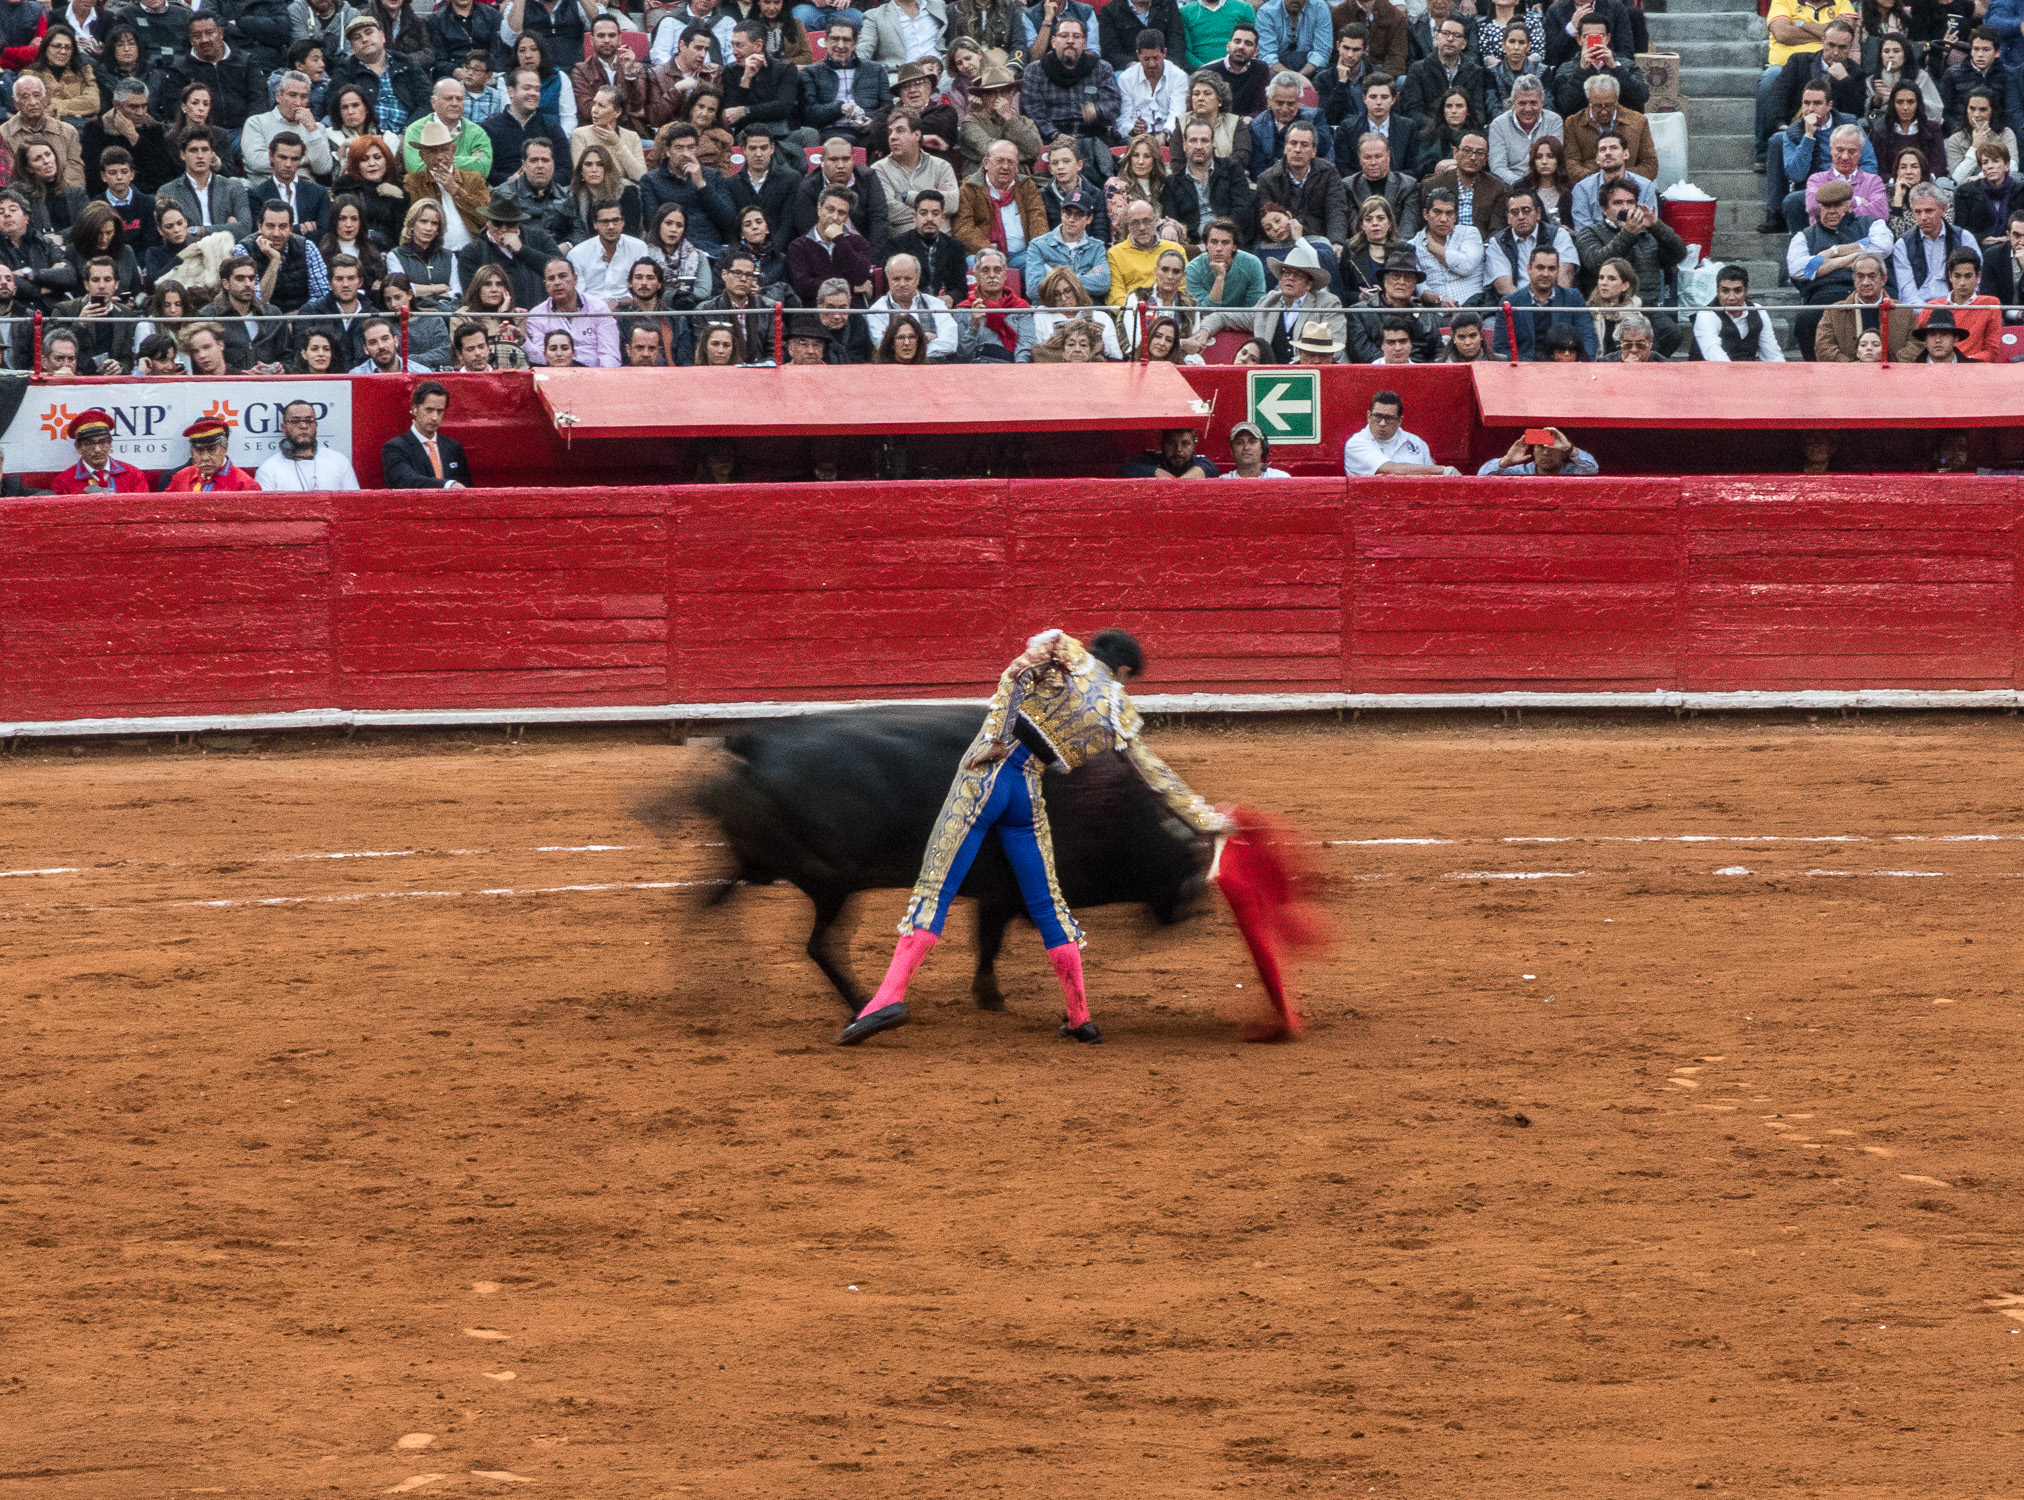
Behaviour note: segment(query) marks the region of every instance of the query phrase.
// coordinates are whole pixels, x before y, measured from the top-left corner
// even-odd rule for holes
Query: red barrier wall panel
[[[1910,495],[1900,480],[1694,481],[1685,487],[1681,516],[1687,539],[1682,624],[1687,653],[1682,686],[1692,690],[1870,687],[2007,687],[2016,677],[2017,605],[2015,522],[2019,485],[1991,480],[1926,485]]]
[[[1112,624],[1132,631],[1149,645],[1149,683],[1164,691],[1307,692],[1340,690],[1343,645],[1341,594],[1344,548],[1340,481],[1217,481],[1205,484],[1142,481],[1019,481],[1012,483],[1011,602],[1021,631],[1055,623],[1079,635]]]
[[[1007,607],[1006,486],[1001,480],[943,483],[690,487],[671,492],[668,570],[671,611],[668,663],[670,691],[683,702],[969,695],[989,691],[1023,633]]]
[[[334,604],[341,661],[341,687],[348,704],[362,707],[567,705],[654,702],[666,692],[665,496],[651,491],[573,489],[498,495],[477,490],[359,493],[341,501]]]
[[[1671,688],[1678,674],[1677,587],[1679,548],[1676,481],[1510,480],[1351,481],[1355,544],[1350,682],[1355,691],[1480,691],[1520,683],[1540,690],[1627,691]]]
[[[1366,425],[1370,398],[1381,389],[1400,395],[1404,409],[1404,427],[1428,442],[1437,462],[1453,464],[1473,474],[1472,449],[1479,431],[1474,385],[1467,365],[1429,365],[1391,368],[1362,365],[1321,366],[1321,441],[1318,445],[1282,446],[1273,449],[1271,463],[1300,477],[1341,476],[1344,443]],[[1201,449],[1220,464],[1228,461],[1228,430],[1247,416],[1247,371],[1244,366],[1183,366],[1183,375],[1214,408],[1201,439]]]
[[[26,718],[287,710],[327,701],[331,692],[327,525],[316,506],[294,497],[142,496],[107,507],[99,497],[0,507],[0,672],[10,713]]]

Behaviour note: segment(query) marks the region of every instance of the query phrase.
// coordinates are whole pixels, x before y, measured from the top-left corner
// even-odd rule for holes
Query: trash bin
[[[1663,197],[1658,206],[1660,221],[1690,245],[1700,245],[1700,259],[1714,259],[1714,202],[1694,202],[1691,197],[1683,202]]]
[[[1703,261],[1711,259],[1718,203],[1714,201],[1673,200],[1667,199],[1660,202],[1660,219],[1690,244],[1698,245]]]

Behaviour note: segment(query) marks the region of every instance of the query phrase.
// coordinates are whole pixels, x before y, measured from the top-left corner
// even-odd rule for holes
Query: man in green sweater
[[[1187,33],[1184,54],[1190,73],[1225,57],[1231,30],[1240,23],[1256,24],[1256,9],[1246,0],[1191,0],[1180,9]]]
[[[1237,227],[1228,219],[1213,219],[1204,232],[1204,252],[1189,262],[1185,275],[1186,287],[1199,306],[1224,308],[1253,307],[1265,296],[1265,281],[1262,263],[1256,255],[1238,248]]]

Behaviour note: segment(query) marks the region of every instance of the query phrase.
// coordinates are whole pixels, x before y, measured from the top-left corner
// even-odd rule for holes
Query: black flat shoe
[[[1064,1020],[1057,1033],[1063,1038],[1089,1044],[1101,1043],[1102,1039],[1100,1031],[1093,1021],[1083,1023],[1079,1026],[1071,1026]]]
[[[882,1031],[907,1024],[909,1017],[908,1006],[903,1002],[898,1002],[854,1019],[840,1032],[836,1040],[838,1045],[852,1046]]]

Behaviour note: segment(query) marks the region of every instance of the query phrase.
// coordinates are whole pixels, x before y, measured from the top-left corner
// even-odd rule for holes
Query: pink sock
[[[903,1000],[910,980],[930,949],[939,941],[937,934],[923,929],[915,929],[900,938],[887,972],[876,994],[858,1014],[864,1016]]]
[[[1082,966],[1079,946],[1072,941],[1048,949],[1047,954],[1054,967],[1064,992],[1066,1014],[1069,1025],[1078,1027],[1089,1022],[1090,1015],[1086,999]]]

